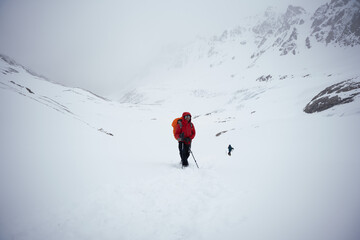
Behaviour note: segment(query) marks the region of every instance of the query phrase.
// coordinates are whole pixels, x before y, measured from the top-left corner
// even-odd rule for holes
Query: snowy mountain
[[[315,36],[317,41],[321,42],[325,42],[327,44],[332,43],[336,44],[340,46],[354,46],[360,44],[360,1],[344,0],[332,0],[329,4],[325,4],[318,9],[316,11],[312,17],[313,22],[311,27],[312,31],[311,35]]]
[[[200,39],[185,48],[170,64],[156,68],[145,77],[123,92],[120,103],[96,95],[86,90],[59,85],[48,80],[5,56],[0,55],[0,194],[0,239],[135,239],[180,239],[315,240],[359,239],[360,165],[360,87],[359,52],[357,19],[358,1],[332,1],[310,14],[300,7],[290,6],[284,14],[269,8],[263,16],[246,19],[246,23],[211,39]],[[196,167],[191,156],[189,169],[181,169],[177,143],[172,135],[171,121],[186,111],[191,111],[197,133],[192,145],[192,150],[200,168]],[[227,156],[227,147],[230,143],[235,149],[231,157]]]
[[[309,14],[302,7],[289,6],[285,13],[280,13],[271,7],[261,16],[245,19],[242,24],[232,29],[224,31],[220,36],[216,36],[211,39],[200,39],[181,50],[171,64],[158,69],[144,79],[144,84],[129,89],[119,101],[124,102],[157,104],[177,96],[179,91],[190,94],[195,89],[197,93],[201,92],[208,97],[227,94],[229,101],[238,95],[237,91],[243,91],[250,86],[258,88],[266,88],[272,84],[278,84],[292,80],[302,82],[306,79],[314,85],[310,86],[314,91],[303,108],[320,92],[326,88],[350,79],[359,83],[359,75],[358,66],[360,51],[360,36],[358,32],[360,28],[358,17],[360,10],[359,1],[349,1],[336,0],[319,7],[313,14]],[[158,89],[159,93],[151,97],[146,92]],[[179,89],[186,85],[186,89]],[[353,89],[358,94],[359,90]]]
[[[232,46],[233,50],[239,50],[244,47],[252,49],[251,59],[255,61],[268,51],[279,51],[275,56],[291,54],[295,55],[307,50],[318,43],[326,45],[349,46],[358,46],[360,43],[359,22],[360,10],[360,5],[359,1],[353,0],[333,0],[329,3],[319,7],[313,14],[308,13],[301,7],[289,6],[285,13],[280,13],[274,8],[268,8],[264,15],[243,20],[242,25],[229,30],[224,31],[220,36],[216,36],[211,40],[207,42],[208,47],[201,48],[201,52],[197,53],[198,57],[217,55],[222,54],[224,43],[228,42],[237,43]],[[204,52],[208,52],[207,56]],[[188,51],[193,53],[195,51]]]

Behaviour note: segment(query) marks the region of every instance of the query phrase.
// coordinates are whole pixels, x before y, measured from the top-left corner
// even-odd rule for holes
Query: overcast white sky
[[[174,45],[181,45],[195,39],[198,36],[212,36],[220,33],[224,30],[237,25],[238,21],[246,16],[261,13],[269,6],[276,6],[281,9],[285,9],[290,4],[304,7],[308,11],[312,13],[316,8],[330,0],[187,0],[35,0],[0,0],[0,53],[5,54],[38,73],[46,76],[52,80],[69,86],[80,87],[105,95],[112,94],[126,82],[130,80],[144,69],[164,48]]]

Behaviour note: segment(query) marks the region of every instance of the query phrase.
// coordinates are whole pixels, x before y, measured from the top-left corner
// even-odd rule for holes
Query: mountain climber
[[[184,112],[181,119],[181,124],[178,124],[176,128],[175,133],[174,135],[177,140],[179,143],[178,148],[179,146],[179,151],[181,159],[181,162],[183,167],[187,167],[189,165],[188,162],[188,158],[190,154],[191,143],[193,138],[195,137],[196,132],[193,124],[191,121],[191,114],[188,112]]]
[[[229,144],[228,149],[228,155],[231,156],[231,152],[235,149]]]

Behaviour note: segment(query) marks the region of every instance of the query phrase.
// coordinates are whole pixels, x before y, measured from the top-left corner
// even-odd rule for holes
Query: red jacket
[[[178,139],[181,137],[182,137],[182,142],[185,142],[186,144],[190,144],[192,139],[195,137],[196,132],[193,124],[191,121],[191,114],[188,112],[184,112],[182,116],[182,126],[178,125],[175,132],[175,138]],[[185,116],[188,115],[190,115],[190,121],[185,120]],[[185,138],[187,138],[191,141],[185,141]]]

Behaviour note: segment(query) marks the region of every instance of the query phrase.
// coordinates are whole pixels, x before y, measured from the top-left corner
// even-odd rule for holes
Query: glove
[[[178,139],[177,139],[180,143],[180,141],[184,141],[184,133],[181,133]]]
[[[187,143],[191,142],[191,138],[186,138],[185,137],[184,142],[188,142]]]

